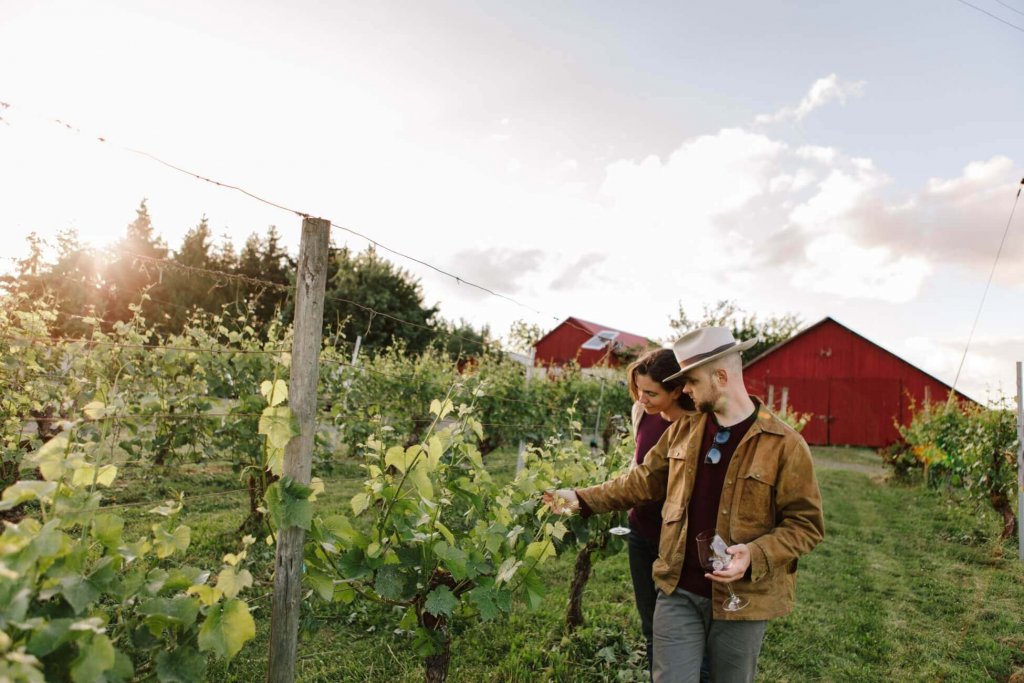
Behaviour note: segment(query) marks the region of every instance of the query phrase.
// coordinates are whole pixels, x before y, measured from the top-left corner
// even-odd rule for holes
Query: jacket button
[[[728,515],[729,513],[728,509],[724,509],[726,510],[723,510],[723,515]]]

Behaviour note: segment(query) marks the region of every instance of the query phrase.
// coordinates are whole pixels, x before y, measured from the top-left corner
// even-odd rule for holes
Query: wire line
[[[980,302],[971,329],[969,336],[952,385],[953,391],[950,392],[950,400],[952,400],[971,343],[991,284],[993,279],[1000,256],[1004,246],[1021,192],[1020,187],[1016,194],[1006,226],[1001,240]],[[1024,178],[1021,182],[1021,187],[1024,188]]]
[[[1000,17],[965,0],[957,0],[957,1],[989,16],[1006,25],[1019,31],[1024,32],[1024,28],[1015,24],[1005,20]]]

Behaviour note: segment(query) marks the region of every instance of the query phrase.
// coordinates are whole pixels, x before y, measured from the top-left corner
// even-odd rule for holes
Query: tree
[[[104,259],[92,251],[82,247],[74,229],[60,231],[57,237],[56,257],[53,263],[46,262],[43,254],[46,242],[33,233],[28,236],[29,254],[17,262],[16,275],[4,277],[2,286],[10,293],[24,295],[23,301],[37,302],[45,300],[53,303],[55,318],[50,328],[52,334],[59,337],[74,337],[92,328],[85,319],[89,316],[103,317],[106,305],[104,270]]]
[[[106,322],[108,326],[117,321],[128,321],[132,316],[131,305],[142,304],[148,318],[155,313],[160,305],[153,301],[141,302],[144,291],[159,299],[164,295],[164,288],[159,286],[162,281],[162,266],[153,260],[165,260],[168,254],[168,248],[153,227],[144,198],[140,203],[135,220],[127,226],[125,236],[115,246],[111,261],[107,268],[106,309]]]
[[[528,323],[524,320],[520,319],[513,322],[505,336],[505,346],[510,350],[515,352],[528,354],[535,343],[543,336],[543,332],[539,325],[532,323]]]
[[[437,335],[434,341],[435,347],[441,350],[454,360],[459,361],[464,361],[474,358],[478,358],[487,352],[492,344],[489,327],[485,325],[478,330],[468,321],[461,319],[457,322],[442,319],[437,326]]]
[[[732,300],[720,300],[713,305],[704,304],[703,313],[699,318],[689,318],[680,301],[677,314],[669,319],[669,325],[673,332],[673,339],[697,328],[709,326],[718,326],[730,328],[735,338],[741,341],[758,338],[758,342],[743,354],[748,360],[755,358],[767,350],[792,337],[803,323],[797,315],[788,313],[780,316],[771,316],[763,320],[758,318],[757,314],[747,314]]]
[[[341,336],[354,342],[356,336],[363,335],[363,346],[381,348],[399,342],[404,343],[411,353],[420,353],[433,341],[437,333],[437,306],[425,307],[419,283],[412,275],[379,256],[371,246],[355,257],[347,247],[332,250],[330,257],[324,316],[326,336]]]
[[[263,286],[253,283],[235,282],[235,301],[244,299],[250,300],[257,319],[266,322],[281,316],[291,320],[293,302],[288,291],[272,285],[288,286],[292,284],[295,262],[281,243],[281,238],[276,227],[272,225],[268,229],[265,237],[261,238],[254,233],[249,236],[238,257],[236,272],[240,275],[272,284]]]

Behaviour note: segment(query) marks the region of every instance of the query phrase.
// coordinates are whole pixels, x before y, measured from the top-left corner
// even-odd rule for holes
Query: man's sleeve
[[[668,472],[668,461],[667,454],[670,446],[686,427],[680,424],[682,419],[665,431],[660,439],[646,454],[643,464],[637,466],[615,479],[602,484],[575,491],[580,500],[581,511],[586,514],[628,509],[640,503],[662,500],[665,496]]]
[[[801,556],[808,552],[824,538],[824,521],[821,496],[814,470],[812,457],[806,442],[795,434],[794,442],[784,448],[776,483],[776,511],[780,522],[771,532],[760,537],[748,544],[751,548],[751,581],[756,582],[778,571],[787,569]]]

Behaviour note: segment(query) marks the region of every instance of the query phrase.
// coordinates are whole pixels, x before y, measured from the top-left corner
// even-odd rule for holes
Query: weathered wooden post
[[[302,484],[309,484],[314,441],[320,356],[330,231],[330,221],[306,217],[303,221],[297,270],[295,316],[289,391],[289,405],[298,422],[300,432],[286,445],[283,474]],[[267,680],[271,683],[292,683],[295,675],[303,557],[304,531],[296,526],[278,529],[275,564],[269,660]]]
[[[516,469],[516,474],[518,474],[525,468],[525,456],[526,444],[525,437],[521,435],[518,444],[518,451]],[[530,364],[525,367],[525,386],[528,388],[530,384],[534,368],[536,348],[532,346],[529,353]]]
[[[1022,361],[1017,361],[1016,366],[1017,406],[1017,425],[1018,447],[1017,456],[1018,478],[1018,490],[1017,494],[1018,504],[1018,512],[1017,516],[1019,537],[1019,560],[1024,562],[1024,381],[1022,381]]]

